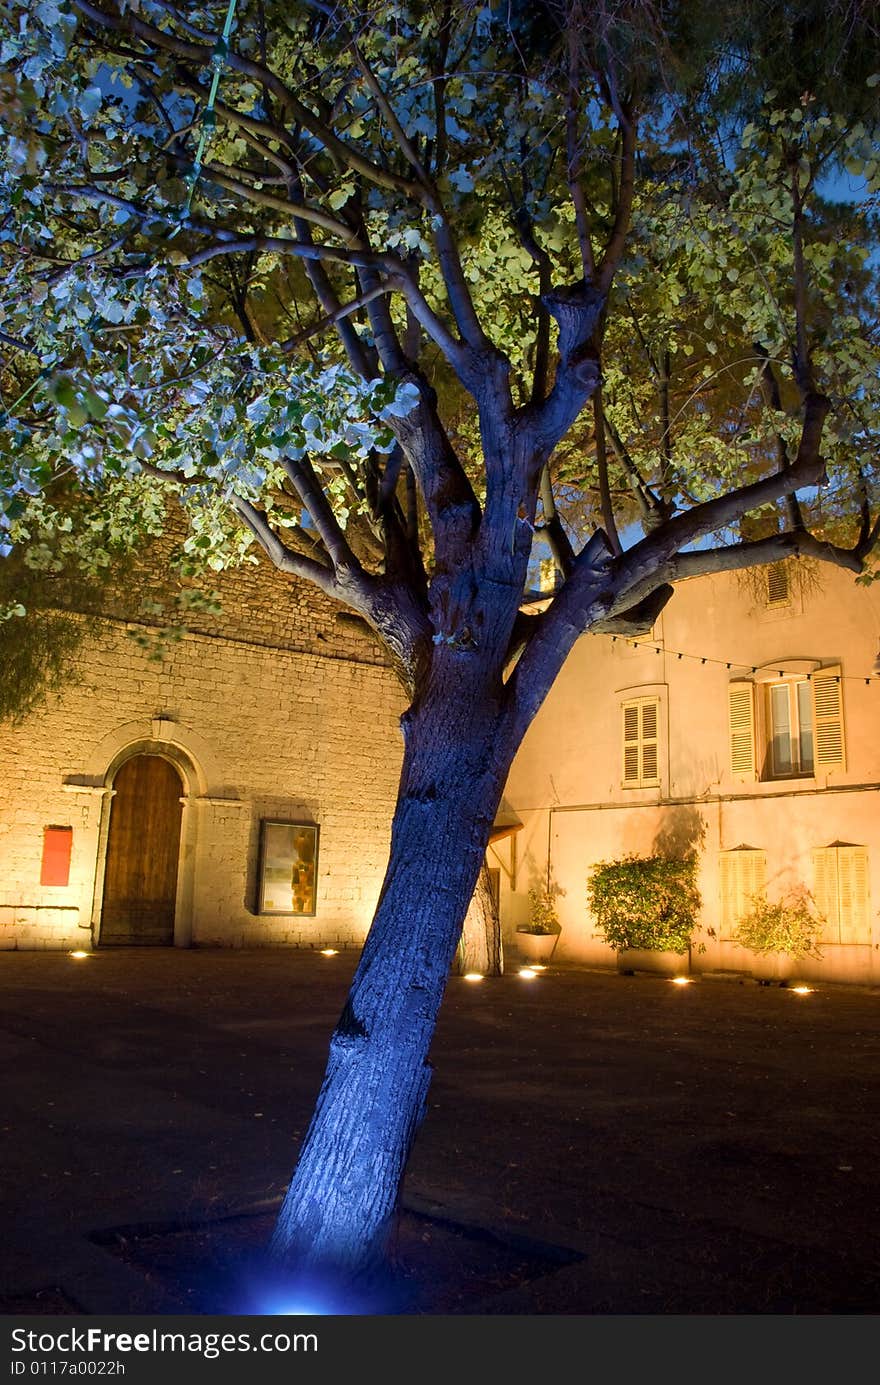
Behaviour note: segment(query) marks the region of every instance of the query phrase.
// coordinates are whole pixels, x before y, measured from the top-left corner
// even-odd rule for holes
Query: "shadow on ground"
[[[875,1190],[876,1138],[880,1113],[879,993],[828,986],[802,997],[778,988],[705,980],[680,988],[659,979],[559,968],[527,983],[514,973],[475,986],[452,978],[431,1053],[435,1071],[428,1113],[410,1163],[395,1247],[395,1273],[376,1312],[427,1314],[870,1314],[880,1305],[876,1246],[880,1222]],[[64,954],[6,954],[0,978],[0,1026],[8,1056],[2,1075],[3,1146],[0,1215],[9,1231],[0,1258],[0,1314],[259,1313],[260,1258],[319,1087],[329,1034],[343,1002],[355,957],[285,952],[190,952],[151,950],[101,952],[78,964]]]

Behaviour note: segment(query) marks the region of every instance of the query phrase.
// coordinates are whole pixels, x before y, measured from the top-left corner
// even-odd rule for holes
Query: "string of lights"
[[[229,39],[238,0],[229,0],[223,31],[211,54],[212,79],[207,102],[201,118],[200,134],[194,161],[184,180],[188,189],[186,201],[181,214],[181,224],[188,220],[196,186],[201,175],[204,156],[209,142],[216,128],[216,118],[215,103],[220,81],[229,53]]]
[[[703,666],[714,665],[722,667],[729,671],[736,669],[745,670],[753,674],[772,670],[774,666],[772,662],[761,665],[755,665],[743,660],[730,660],[670,649],[661,642],[657,642],[633,639],[623,636],[613,635],[612,644],[622,643],[636,650],[651,650],[658,655],[665,654],[679,661],[687,660],[696,662]],[[835,678],[836,683],[846,682],[863,683],[867,685],[880,682],[880,655],[878,655],[871,675],[837,674]],[[818,669],[805,675],[807,681],[811,681],[814,675],[821,675],[824,670]],[[778,667],[778,677],[783,678],[790,676],[790,671]]]

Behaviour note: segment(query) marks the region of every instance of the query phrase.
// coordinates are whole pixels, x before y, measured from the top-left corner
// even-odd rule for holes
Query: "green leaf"
[[[83,398],[83,402],[88,413],[93,419],[101,420],[106,416],[109,406],[107,402],[92,389],[87,389],[84,394]]]
[[[344,183],[330,193],[327,199],[330,207],[334,210],[338,210],[345,205],[354,193],[354,183],[349,181]]]
[[[60,375],[55,377],[49,382],[48,391],[51,397],[62,407],[69,409],[77,402],[77,393],[73,382],[68,376]]]

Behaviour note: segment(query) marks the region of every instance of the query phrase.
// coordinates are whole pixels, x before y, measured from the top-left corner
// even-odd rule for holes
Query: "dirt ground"
[[[530,982],[520,978],[512,961],[505,976],[474,984],[451,979],[435,1037],[429,1111],[409,1163],[393,1271],[380,1296],[350,1311],[415,1314],[874,1315],[880,1305],[876,1174],[880,1111],[880,992],[827,986],[805,995],[744,981],[702,979],[681,988],[661,979],[554,967]],[[123,949],[75,961],[64,954],[5,954],[0,962],[0,1027],[7,1056],[1,1071],[0,1314],[261,1313],[260,1256],[318,1091],[328,1041],[356,959],[289,952],[218,952]]]

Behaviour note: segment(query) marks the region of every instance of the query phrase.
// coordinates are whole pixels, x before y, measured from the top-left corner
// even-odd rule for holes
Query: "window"
[[[821,941],[832,943],[870,943],[868,872],[868,849],[863,846],[836,842],[813,852],[814,882],[813,894],[817,909],[826,921]]]
[[[790,582],[788,566],[783,562],[768,567],[766,571],[766,606],[770,609],[789,605],[790,600]]]
[[[629,700],[623,704],[623,787],[659,787],[659,699],[654,697]]]
[[[845,768],[841,670],[838,665],[824,668],[801,664],[798,673],[774,666],[759,672],[756,680],[737,680],[728,684],[729,742],[731,774],[742,782],[759,777],[764,780],[807,777]]]
[[[765,893],[767,871],[765,851],[743,845],[720,854],[721,931],[722,937],[730,937],[741,919],[750,908],[754,897]]]
[[[806,678],[769,684],[767,688],[767,716],[769,751],[769,777],[789,777],[813,775],[814,769],[813,709],[812,689]]]

